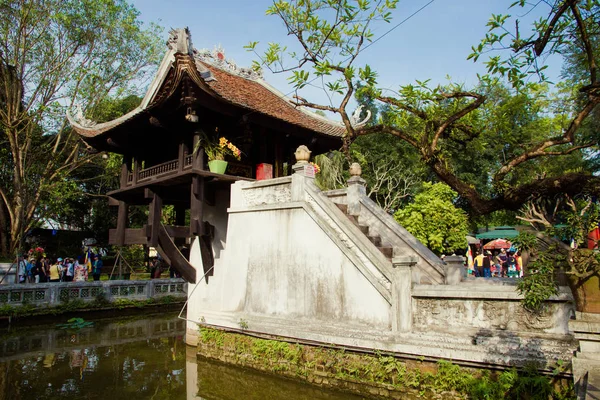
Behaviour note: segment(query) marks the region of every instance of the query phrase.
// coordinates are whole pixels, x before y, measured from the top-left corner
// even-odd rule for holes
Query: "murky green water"
[[[109,400],[128,399],[213,399],[232,400],[245,399],[326,400],[359,399],[350,395],[327,391],[300,383],[230,366],[196,359],[194,349],[187,347],[182,340],[186,325],[170,312],[168,315],[148,316],[141,318],[125,318],[96,321],[93,327],[76,330],[57,329],[54,324],[36,327],[4,329],[0,332],[0,400],[35,399],[98,399]],[[56,323],[64,323],[64,318],[57,317]]]

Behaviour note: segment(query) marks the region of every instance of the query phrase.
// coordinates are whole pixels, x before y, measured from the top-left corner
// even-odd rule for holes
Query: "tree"
[[[534,260],[518,288],[524,296],[523,302],[528,309],[538,310],[551,295],[557,294],[558,283],[555,278],[557,271],[564,273],[567,277],[574,294],[578,311],[598,312],[600,301],[598,294],[598,275],[600,271],[600,252],[588,248],[588,241],[591,241],[590,232],[597,228],[600,221],[600,204],[588,195],[575,198],[566,195],[551,199],[539,199],[528,203],[517,218],[530,224],[537,232],[537,236],[527,233],[521,233],[516,241],[519,247],[532,252]],[[567,245],[558,239],[571,241],[571,245]]]
[[[385,212],[392,212],[404,204],[412,197],[423,180],[422,171],[406,153],[396,146],[398,142],[386,144],[385,137],[376,144],[370,138],[364,137],[362,143],[354,142],[351,147],[351,155],[362,167],[362,176],[366,181],[367,195],[381,207]],[[315,156],[315,162],[320,166],[320,172],[317,176],[317,184],[324,190],[338,189],[346,187],[349,176],[349,165],[346,158],[340,151],[334,151],[329,153]]]
[[[426,80],[403,86],[391,94],[377,87],[377,73],[368,65],[354,66],[358,55],[374,37],[371,28],[377,23],[390,21],[396,1],[277,0],[267,11],[283,20],[288,33],[297,39],[300,51],[294,52],[276,43],[271,43],[256,66],[265,66],[277,72],[291,72],[290,79],[298,92],[315,79],[321,79],[329,93],[343,97],[339,102],[320,105],[297,96],[296,105],[339,114],[346,128],[343,151],[350,156],[350,144],[359,137],[379,133],[387,133],[410,145],[438,179],[446,183],[468,203],[473,213],[481,215],[504,209],[516,211],[530,199],[559,194],[600,193],[600,177],[579,168],[559,168],[566,158],[581,160],[598,146],[598,135],[589,135],[587,118],[600,102],[596,76],[595,43],[598,8],[597,2],[558,1],[553,3],[539,2],[532,5],[524,1],[516,2],[514,7],[533,8],[549,5],[548,17],[534,23],[530,37],[523,37],[518,22],[514,33],[510,33],[508,16],[492,16],[489,25],[490,31],[479,45],[474,48],[471,57],[476,61],[483,53],[503,49],[510,51],[491,57],[487,64],[490,75],[482,76],[478,87],[468,88],[453,83],[432,87]],[[538,76],[545,81],[543,60],[549,55],[556,55],[573,46],[582,49],[586,83],[581,82],[577,97],[572,91],[550,92],[547,85],[529,81],[528,76]],[[346,109],[358,87],[358,93],[388,107],[387,112],[372,126],[353,123]],[[474,168],[472,176],[482,176],[483,191],[462,174],[466,153],[486,152],[490,146],[497,150],[489,156],[489,161]],[[503,108],[509,108],[511,120],[500,112]],[[256,51],[257,42],[248,44],[249,50]],[[538,99],[532,108],[527,100]],[[499,131],[501,140],[491,141]],[[500,79],[507,79],[511,86],[504,85]]]
[[[5,0],[0,3],[0,129],[4,138],[1,151],[0,196],[1,249],[3,253],[17,251],[24,233],[39,220],[46,217],[49,208],[42,206],[72,189],[64,184],[77,168],[89,162],[94,156],[68,127],[65,117],[66,111],[76,104],[89,116],[107,96],[119,97],[124,94],[136,93],[159,60],[160,44],[155,26],[144,28],[138,18],[138,11],[123,0]]]
[[[414,201],[394,214],[396,221],[405,228],[426,246],[439,255],[440,254],[466,248],[467,244],[466,239],[468,232],[468,218],[465,212],[453,204],[457,194],[445,184],[441,183],[434,184],[425,182],[422,187],[422,192],[416,195]]]

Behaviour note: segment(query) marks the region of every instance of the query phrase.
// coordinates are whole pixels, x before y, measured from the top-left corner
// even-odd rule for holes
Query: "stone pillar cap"
[[[355,162],[351,164],[349,170],[351,176],[353,177],[357,176],[361,176],[362,172],[362,170],[360,164],[356,162]]]
[[[400,256],[392,258],[392,263],[393,267],[401,266],[405,265],[412,266],[416,264],[419,260],[419,258],[415,256]]]
[[[309,162],[311,152],[306,145],[302,145],[297,148],[297,149],[294,154],[298,164],[307,163]]]
[[[446,262],[456,263],[459,262],[463,263],[465,259],[465,257],[461,256],[454,255],[450,256],[446,256],[443,260]]]

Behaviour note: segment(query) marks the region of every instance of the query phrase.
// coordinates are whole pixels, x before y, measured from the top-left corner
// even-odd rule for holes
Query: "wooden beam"
[[[125,229],[124,242],[125,245],[138,244],[146,244],[147,242],[146,232],[144,228],[129,228]],[[113,245],[117,245],[117,229],[109,229],[109,244]]]
[[[125,232],[127,227],[128,211],[128,205],[123,201],[119,201],[118,204],[117,228],[116,231],[116,246],[123,246],[125,243]]]
[[[190,206],[190,235],[194,236],[197,235],[199,236],[203,234],[203,225],[201,224],[203,217],[204,189],[204,179],[199,176],[193,176],[191,185]]]
[[[165,228],[167,231],[170,237],[175,238],[185,238],[189,237],[189,227],[185,226],[178,226],[166,225]]]
[[[116,199],[112,197],[108,196],[109,207],[110,206],[119,206],[119,200]]]
[[[155,194],[152,190],[148,188],[144,188],[144,198],[146,199],[153,200]]]

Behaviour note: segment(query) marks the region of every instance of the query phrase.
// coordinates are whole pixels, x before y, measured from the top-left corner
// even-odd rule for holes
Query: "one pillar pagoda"
[[[150,86],[140,105],[122,117],[103,123],[95,123],[82,117],[69,117],[70,123],[84,141],[97,150],[122,154],[123,158],[119,188],[109,193],[111,204],[118,207],[117,227],[109,232],[109,243],[116,245],[145,244],[157,248],[160,254],[189,281],[195,282],[197,278],[195,270],[180,251],[195,235],[201,238],[205,273],[209,272],[212,264],[211,226],[205,223],[204,210],[207,204],[225,209],[229,204],[215,204],[217,190],[227,190],[232,182],[242,179],[252,180],[257,178],[257,165],[270,165],[273,178],[290,174],[294,151],[300,144],[309,144],[314,154],[324,153],[340,147],[345,126],[292,104],[290,100],[263,80],[260,72],[237,66],[225,57],[223,50],[219,48],[212,51],[193,49],[189,29],[177,29],[170,32],[166,53]],[[223,135],[242,151],[241,161],[230,159],[226,174],[212,173],[207,168],[207,159],[199,142],[202,136],[216,141]],[[134,229],[128,227],[128,208],[134,205],[149,206],[148,221],[144,228]],[[166,226],[160,223],[163,205],[174,205],[176,225]]]

